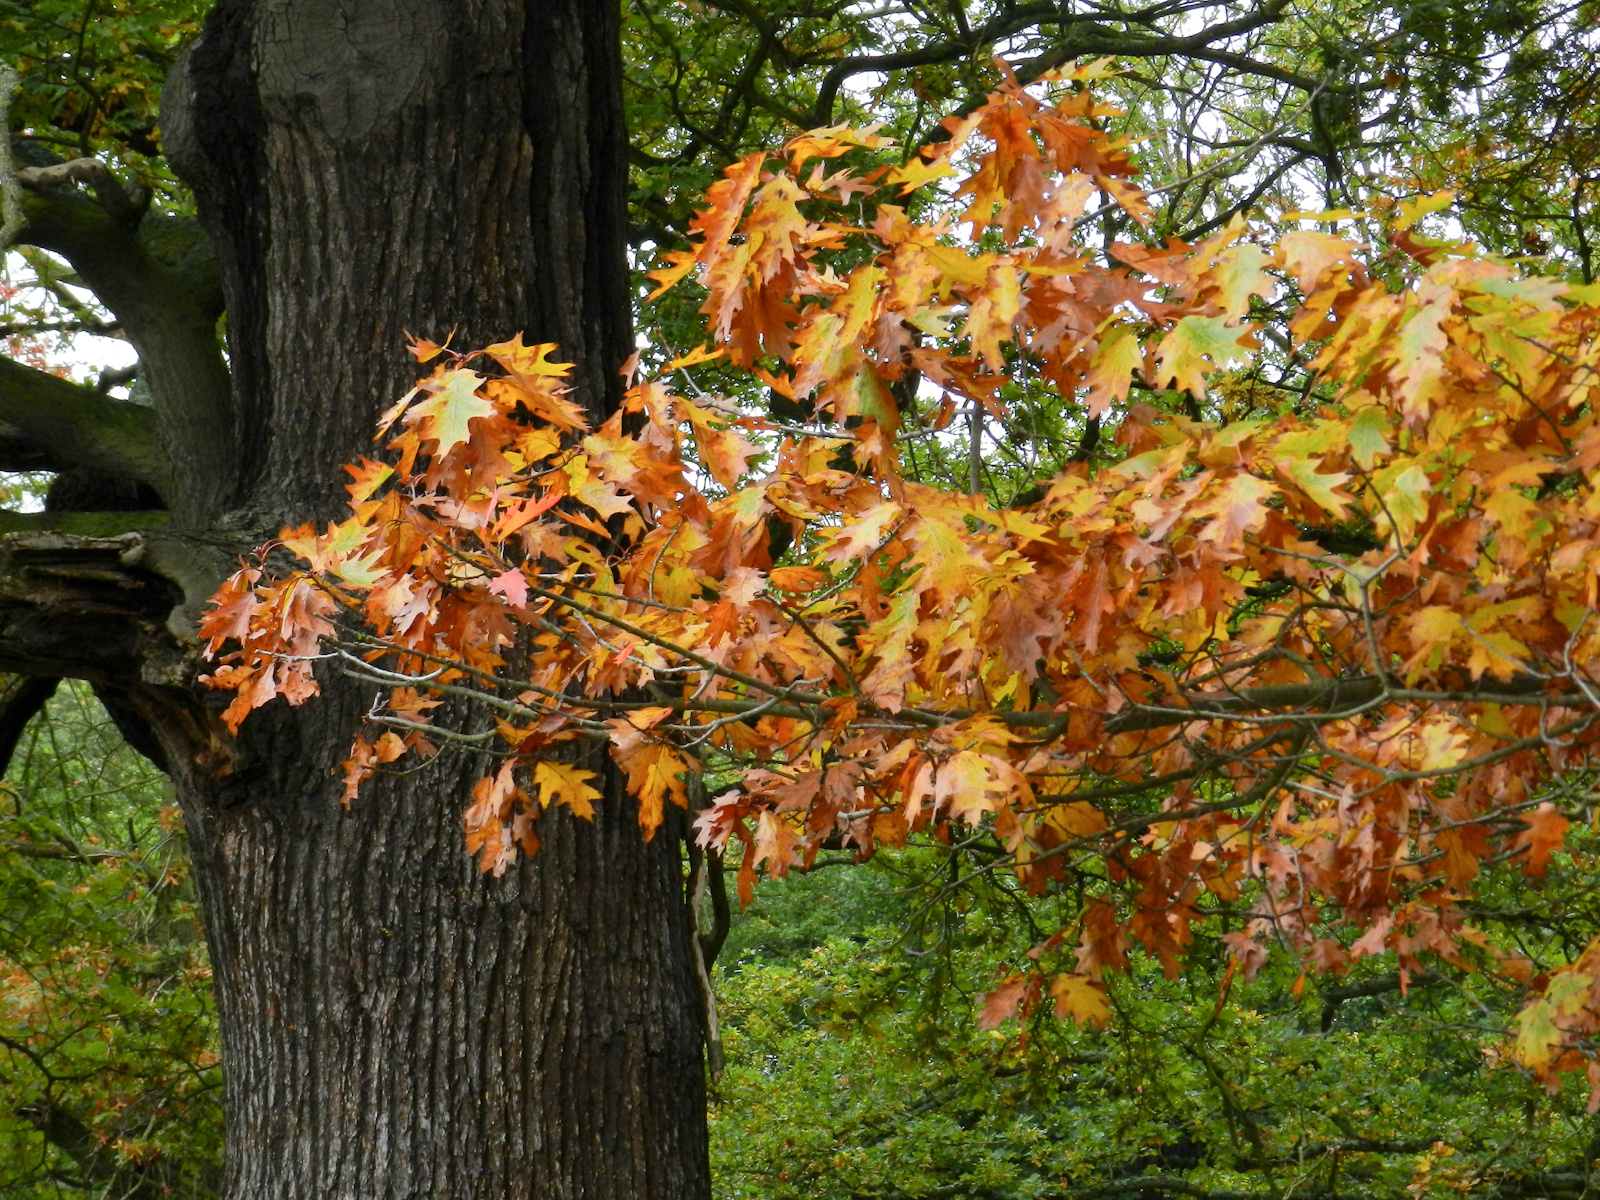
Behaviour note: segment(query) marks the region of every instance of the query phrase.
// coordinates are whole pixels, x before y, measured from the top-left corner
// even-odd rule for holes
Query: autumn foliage
[[[990,864],[1039,893],[1068,879],[1085,891],[1080,920],[1037,948],[1038,971],[1003,980],[984,1010],[989,1023],[1046,1002],[1083,1022],[1108,1018],[1101,977],[1123,968],[1134,941],[1175,971],[1208,900],[1248,909],[1227,939],[1237,970],[1253,972],[1276,945],[1323,972],[1392,950],[1406,972],[1428,955],[1528,982],[1516,1056],[1543,1077],[1596,1065],[1581,1045],[1600,1025],[1600,948],[1548,980],[1474,930],[1459,908],[1488,864],[1509,862],[1538,877],[1589,793],[1600,724],[1600,506],[1596,376],[1600,288],[1571,286],[1421,235],[1415,222],[1449,198],[1402,205],[1378,250],[1318,229],[1265,237],[1238,220],[1198,244],[1086,243],[1084,228],[1106,206],[1145,219],[1127,148],[1106,135],[1086,69],[1056,81],[1050,101],[1010,84],[901,166],[838,166],[887,154],[872,132],[822,129],[730,167],[659,281],[697,280],[714,343],[629,388],[623,412],[591,430],[566,395],[556,348],[513,340],[471,354],[417,345],[434,371],[380,421],[390,456],[351,467],[351,517],[325,529],[286,530],[277,544],[305,565],[284,570],[270,554],[227,581],[204,625],[233,727],[277,695],[298,704],[317,694],[316,672],[339,668],[375,685],[381,696],[346,765],[346,802],[384,765],[461,740],[499,754],[465,812],[467,845],[491,872],[536,849],[539,814],[559,803],[586,817],[602,796],[581,744],[608,746],[652,834],[668,804],[696,807],[699,843],[737,858],[741,893],[838,845],[864,857],[915,835],[992,843]],[[1003,388],[1025,373],[1116,437],[1013,507],[905,477],[899,447],[906,436],[936,436],[973,404],[1004,417]],[[673,372],[719,356],[818,419],[811,432],[668,386]],[[1304,365],[1263,415],[1229,419],[1229,368],[1270,360]],[[743,771],[737,785],[700,801],[706,765]],[[1266,303],[1288,304],[1293,317],[1267,331]]]

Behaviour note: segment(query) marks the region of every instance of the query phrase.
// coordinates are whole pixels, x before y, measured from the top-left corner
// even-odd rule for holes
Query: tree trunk
[[[685,978],[683,898],[674,841],[666,829],[647,846],[628,807],[614,799],[598,807],[592,828],[559,812],[540,821],[540,851],[498,880],[480,876],[463,851],[459,801],[475,772],[471,766],[394,781],[343,811],[328,785],[326,764],[342,755],[346,729],[360,718],[360,697],[348,694],[300,714],[274,714],[264,765],[234,785],[187,796],[191,842],[213,960],[226,1081],[229,1197],[700,1197],[708,1193],[697,1001]]]
[[[483,763],[446,755],[428,771],[376,779],[346,812],[334,776],[372,696],[344,679],[324,678],[325,697],[295,711],[276,704],[247,721],[236,743],[219,737],[206,700],[166,683],[130,692],[166,750],[187,815],[216,981],[226,1083],[229,1200],[368,1197],[705,1197],[709,1192],[699,1018],[679,860],[681,825],[645,843],[614,773],[592,826],[555,812],[541,820],[542,849],[498,880],[480,877],[464,849],[461,814]],[[226,500],[214,532],[237,538],[341,511],[341,465],[369,448],[373,419],[413,382],[405,332],[473,348],[523,331],[528,341],[559,341],[581,400],[597,419],[616,405],[619,366],[631,351],[625,251],[626,189],[616,6],[574,0],[220,0],[203,36],[169,84],[163,135],[172,163],[194,187],[220,267],[228,321],[234,439],[226,455],[167,446],[197,477],[177,490]]]

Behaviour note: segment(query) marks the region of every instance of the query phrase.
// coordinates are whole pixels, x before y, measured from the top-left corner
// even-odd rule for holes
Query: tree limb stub
[[[22,186],[38,189],[82,183],[91,187],[100,205],[113,220],[130,227],[136,225],[148,207],[151,199],[150,189],[140,184],[123,184],[100,159],[86,157],[48,166],[23,168],[17,173]]]
[[[147,535],[133,530],[114,536],[94,536],[49,530],[0,536],[0,669],[87,679],[92,682],[129,686],[144,684],[168,685],[188,675],[190,652],[167,629],[168,616],[183,599],[177,586],[145,565]],[[125,517],[129,514],[39,514],[53,519],[90,516]]]
[[[223,546],[160,530],[129,528],[129,523],[148,522],[167,514],[111,513],[49,513],[23,515],[62,525],[110,527],[122,521],[122,533],[97,535],[47,528],[0,534],[0,671],[31,675],[78,678],[90,683],[132,745],[164,770],[189,771],[201,776],[231,769],[233,744],[193,688],[200,655],[195,623],[197,611],[222,577],[219,564],[230,556]]]
[[[165,497],[173,492],[175,483],[170,459],[160,443],[153,413],[148,408],[112,398],[11,360],[0,358],[0,420],[17,429],[55,460],[146,482]]]

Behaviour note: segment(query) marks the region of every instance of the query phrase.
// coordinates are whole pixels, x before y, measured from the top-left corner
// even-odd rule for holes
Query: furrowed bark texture
[[[230,1200],[341,1200],[345,1198],[702,1197],[709,1195],[700,1028],[678,846],[670,827],[646,844],[613,773],[593,826],[553,813],[541,821],[542,850],[498,880],[481,878],[464,850],[461,814],[483,762],[453,761],[417,774],[376,779],[347,812],[338,802],[337,767],[371,699],[370,689],[325,678],[326,696],[294,711],[275,703],[246,721],[223,774],[203,723],[186,715],[154,720],[184,801],[212,955],[223,1039]],[[220,0],[202,38],[168,86],[163,133],[173,164],[194,186],[217,256],[228,313],[236,469],[227,528],[269,530],[342,511],[342,464],[371,449],[372,421],[415,380],[403,333],[476,347],[523,331],[528,341],[560,341],[582,401],[598,419],[615,407],[618,368],[630,352],[618,15],[612,4],[572,0]]]
[[[190,835],[205,909],[225,1038],[231,1197],[669,1197],[706,1195],[696,1000],[678,981],[683,975],[682,885],[666,829],[647,847],[624,804],[603,805],[592,828],[559,813],[541,821],[544,843],[535,859],[499,880],[481,878],[462,851],[459,806],[439,793],[441,783],[470,787],[470,771],[415,779],[341,809],[303,746],[303,722],[279,716],[269,769],[279,799],[264,798],[258,774],[240,800],[216,795],[191,810]],[[360,719],[348,701],[322,719]]]

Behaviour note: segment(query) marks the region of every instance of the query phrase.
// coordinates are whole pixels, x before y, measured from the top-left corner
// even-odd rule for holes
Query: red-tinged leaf
[[[1350,953],[1352,960],[1384,953],[1388,946],[1389,936],[1394,924],[1392,914],[1384,913],[1379,916],[1364,933],[1351,944]]]
[[[825,172],[821,162],[815,164],[805,182],[806,190],[815,196],[822,196],[831,191],[839,201],[848,202],[854,194],[869,195],[875,192],[887,168],[876,168],[865,177],[859,177],[848,168],[829,173]]]
[[[1308,295],[1319,286],[1336,266],[1353,262],[1355,257],[1355,247],[1341,237],[1319,231],[1298,231],[1283,235],[1277,242],[1277,257],[1296,279],[1302,291]]]
[[[444,347],[428,339],[408,336],[407,349],[419,363],[426,363],[442,354],[451,339],[447,338]]]
[[[526,578],[520,569],[512,568],[492,578],[488,586],[488,591],[492,594],[503,596],[512,607],[519,609],[526,608],[528,587]]]
[[[825,585],[829,578],[826,572],[819,568],[806,566],[774,567],[769,574],[770,586],[780,591],[791,593],[803,593],[815,590]]]
[[[533,825],[534,819],[539,815],[537,811],[524,806],[520,806],[514,811],[511,824],[511,835],[513,842],[525,856],[533,856],[542,845]]]
[[[423,695],[412,687],[401,687],[393,690],[390,697],[389,708],[394,715],[411,722],[424,724],[431,723],[431,710],[442,704],[441,700]]]
[[[725,600],[712,605],[706,615],[708,619],[704,636],[706,644],[714,650],[725,638],[738,633],[740,626],[740,617],[737,607],[731,602]]]
[[[652,729],[659,725],[674,713],[674,709],[667,706],[647,706],[630,711],[627,716],[627,723],[637,730],[644,731]]]
[[[882,123],[876,123],[858,130],[846,124],[812,129],[791,139],[784,148],[790,159],[791,170],[798,170],[804,162],[812,158],[836,158],[854,148],[874,149],[894,145],[893,139],[875,133]]]
[[[1028,991],[1028,981],[1020,976],[1013,976],[997,988],[984,996],[978,1023],[980,1029],[986,1031],[994,1029],[1006,1020],[1016,1016],[1020,1005]]]
[[[801,837],[792,817],[767,810],[760,813],[756,838],[756,853],[753,866],[759,867],[765,864],[767,873],[774,878],[783,878],[797,859],[795,848]]]
[[[1228,949],[1230,972],[1237,964],[1246,980],[1254,979],[1270,957],[1270,950],[1259,941],[1242,931],[1233,931],[1223,935],[1222,940]]]
[[[756,878],[754,863],[756,847],[754,840],[748,840],[737,873],[736,886],[742,912],[752,902]]]
[[[406,747],[403,741],[393,730],[383,732],[374,746],[376,761],[381,764],[386,764],[394,761],[405,753]]]
[[[1121,973],[1127,970],[1127,953],[1130,943],[1123,925],[1112,906],[1103,900],[1091,900],[1086,907],[1081,918],[1082,933],[1076,952],[1078,970],[1090,979],[1099,980],[1105,972]]]
[[[356,797],[361,784],[373,774],[378,759],[375,747],[358,735],[353,741],[349,757],[342,764],[344,789],[341,798],[344,807],[349,808]]]
[[[1570,823],[1550,802],[1544,802],[1532,811],[1523,813],[1520,819],[1528,827],[1513,840],[1513,849],[1527,848],[1528,853],[1522,864],[1525,874],[1540,878],[1545,872],[1551,854],[1561,848]]]
[[[1442,854],[1445,877],[1450,886],[1459,891],[1465,891],[1472,879],[1476,878],[1480,871],[1479,856],[1465,838],[1457,830],[1443,830],[1434,839],[1435,850]]]
[[[1147,194],[1136,186],[1111,176],[1097,176],[1096,181],[1117,204],[1143,226],[1147,227],[1151,224],[1153,217]]]
[[[501,542],[552,508],[562,498],[559,492],[551,490],[546,492],[536,500],[524,499],[507,506],[496,520],[489,533],[489,539],[494,542]]]
[[[501,876],[516,856],[516,845],[511,826],[513,805],[518,794],[513,776],[517,760],[507,759],[494,776],[480,779],[473,790],[474,802],[464,816],[468,852],[479,854],[479,872]]]
[[[721,486],[731,491],[737,488],[745,474],[750,461],[762,453],[761,449],[732,429],[718,429],[708,424],[697,423],[694,427],[696,444],[700,451],[701,462]]]
[[[346,465],[343,469],[352,476],[353,482],[345,487],[351,498],[352,506],[358,505],[367,500],[386,482],[395,475],[394,467],[390,464],[376,462],[363,456],[358,466]]]
[[[220,716],[231,733],[237,735],[241,723],[252,710],[267,703],[278,694],[271,664],[260,668],[249,667],[236,669],[236,673],[230,673],[228,685],[235,689],[235,698]],[[216,676],[222,676],[224,672],[218,672]]]
[[[256,568],[244,568],[230,576],[221,586],[211,600],[212,606],[202,613],[199,629],[199,637],[209,640],[208,657],[214,656],[221,643],[227,640],[244,641],[249,635],[253,620],[261,606],[254,587],[262,573]]]
[[[665,801],[669,799],[679,807],[688,808],[688,798],[683,778],[690,769],[689,764],[675,751],[627,720],[613,717],[606,722],[612,727],[611,756],[624,770],[629,791],[639,802],[639,823],[648,839],[653,838],[663,819]]]
[[[746,156],[737,163],[724,169],[724,178],[714,183],[707,192],[709,206],[692,219],[690,228],[701,236],[700,261],[709,261],[725,249],[744,213],[745,205],[759,178],[766,159],[766,152],[758,151]]]
[[[1197,535],[1202,540],[1229,554],[1241,553],[1244,535],[1262,524],[1267,516],[1266,501],[1278,494],[1279,489],[1274,485],[1250,475],[1240,473],[1231,475],[1207,489],[1203,500],[1190,510],[1194,517],[1211,517],[1211,522]]]

